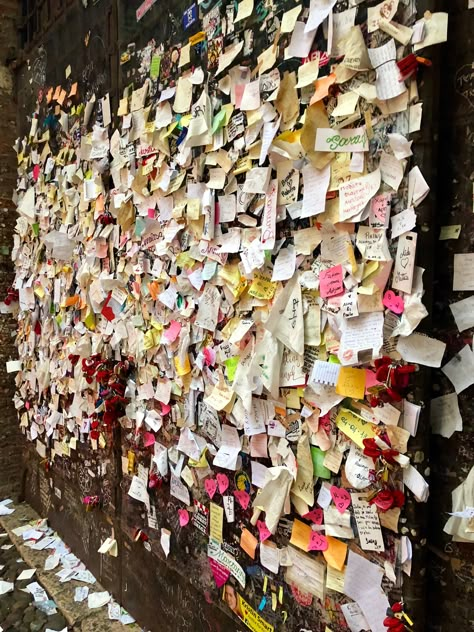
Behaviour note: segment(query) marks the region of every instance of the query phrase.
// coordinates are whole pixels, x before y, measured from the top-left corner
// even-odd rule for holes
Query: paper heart
[[[326,551],[328,548],[328,541],[326,537],[316,532],[312,532],[309,543],[308,547],[308,551]]]
[[[246,491],[242,490],[237,490],[233,492],[235,497],[243,509],[246,510],[249,504],[250,500],[250,496]]]
[[[226,583],[230,576],[230,571],[220,563],[213,559],[209,558],[209,562],[214,578],[217,587],[220,588]]]
[[[396,314],[402,314],[404,310],[404,303],[403,298],[395,294],[393,291],[389,290],[385,294],[383,298],[383,305]]]
[[[186,526],[189,522],[189,514],[187,510],[185,509],[178,509],[178,511],[180,526],[182,527]]]
[[[311,520],[314,524],[319,525],[321,525],[323,521],[323,510],[320,508],[315,508],[303,516],[306,520],[307,519]]]
[[[257,520],[257,527],[259,531],[260,542],[261,541],[262,542],[268,539],[272,535],[265,523],[264,521]]]
[[[208,495],[211,501],[217,490],[218,482],[214,479],[206,479],[204,485],[205,483],[205,488]]]
[[[405,269],[407,267],[410,260],[410,258],[408,257],[402,257],[400,258],[400,262],[401,266]]]
[[[222,496],[228,488],[229,486],[229,481],[228,477],[224,474],[218,473],[217,476],[217,480],[219,491],[219,492]]]
[[[341,514],[350,506],[351,502],[351,498],[349,493],[345,489],[337,487],[333,485],[330,489],[331,496],[337,509]]]

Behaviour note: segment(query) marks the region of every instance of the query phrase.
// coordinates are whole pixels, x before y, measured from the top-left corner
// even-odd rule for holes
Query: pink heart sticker
[[[180,526],[182,527],[186,526],[189,522],[189,514],[187,510],[185,509],[178,509],[178,511]]]
[[[333,485],[330,489],[331,496],[337,509],[341,514],[350,506],[351,502],[351,498],[349,493],[345,489],[337,487]]]
[[[323,510],[320,508],[315,508],[303,516],[303,518],[311,520],[314,524],[319,525],[323,524]]]
[[[326,537],[316,532],[312,532],[309,543],[308,547],[308,551],[326,551],[328,548],[328,542]]]
[[[257,527],[259,531],[260,541],[262,542],[268,539],[272,535],[268,528],[267,527],[264,521],[257,520]]]
[[[402,314],[404,310],[404,302],[403,297],[396,295],[393,291],[389,290],[384,294],[383,301],[383,305],[396,314]]]
[[[243,509],[246,510],[249,504],[250,500],[250,496],[246,491],[242,490],[237,490],[233,492],[235,497]]]
[[[226,583],[230,576],[230,571],[220,563],[213,559],[209,558],[209,562],[214,578],[217,587],[220,588]]]
[[[219,492],[222,496],[228,488],[229,486],[229,481],[228,477],[224,474],[220,473],[217,474],[217,479],[219,491]]]
[[[217,490],[217,481],[214,479],[206,479],[204,485],[205,483],[205,488],[208,495],[211,501]]]

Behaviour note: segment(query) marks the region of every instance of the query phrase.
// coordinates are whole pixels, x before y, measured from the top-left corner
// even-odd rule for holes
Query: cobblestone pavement
[[[46,614],[33,605],[33,595],[26,590],[26,586],[35,581],[35,576],[29,579],[17,580],[21,573],[29,568],[20,556],[17,550],[6,533],[0,528],[0,582],[14,583],[13,591],[0,595],[0,626],[4,632],[16,631],[21,632],[44,632],[48,630],[61,631],[68,627],[65,619],[60,613]],[[0,591],[4,585],[0,583]]]
[[[10,500],[0,501],[0,632],[143,632],[130,615],[122,608],[70,550],[67,545],[30,506],[24,503],[13,505]],[[21,572],[36,569],[30,576],[20,580]]]

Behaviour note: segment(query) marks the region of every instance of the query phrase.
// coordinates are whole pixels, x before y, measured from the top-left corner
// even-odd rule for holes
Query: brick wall
[[[7,288],[11,285],[13,277],[13,266],[11,260],[11,253],[16,214],[12,199],[12,195],[16,178],[16,160],[12,147],[16,138],[16,104],[14,76],[10,66],[14,58],[17,41],[17,11],[20,3],[9,0],[0,0],[0,190],[0,301],[4,300]],[[15,320],[10,314],[0,314],[0,499],[19,493],[22,457],[22,437],[18,427],[17,415],[12,402],[14,387],[14,375],[6,373],[5,363],[8,359],[15,358],[14,338]]]

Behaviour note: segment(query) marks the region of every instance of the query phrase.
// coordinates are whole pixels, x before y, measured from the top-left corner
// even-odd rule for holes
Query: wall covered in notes
[[[17,356],[14,341],[16,326],[16,303],[12,286],[14,275],[14,267],[11,257],[13,234],[16,218],[15,206],[12,201],[12,193],[16,184],[16,161],[11,149],[16,137],[15,122],[14,75],[12,67],[13,53],[16,43],[16,8],[0,2],[0,9],[2,16],[0,28],[0,197],[0,408],[2,412],[0,418],[0,497],[5,498],[16,494],[20,491],[22,436],[19,430],[14,406],[12,400],[15,391],[14,374],[8,371]]]
[[[410,623],[411,594],[402,587],[423,547],[423,532],[405,527],[405,507],[414,517],[430,496],[424,457],[407,445],[424,421],[420,381],[443,362],[446,343],[416,330],[429,314],[424,294],[427,237],[416,227],[425,224],[431,172],[427,155],[417,155],[416,141],[429,118],[417,89],[430,81],[432,47],[446,40],[447,14],[420,12],[412,0],[373,2],[348,0],[205,2],[172,4],[134,0],[78,9],[63,18],[64,51],[53,31],[20,72],[23,137],[18,140],[17,218],[12,256],[16,269],[19,366],[14,400],[22,430],[30,442],[26,495],[51,521],[116,598],[149,630],[297,630],[326,631],[402,629]],[[415,626],[424,630],[424,615],[419,609]],[[403,593],[408,612],[399,612]]]

